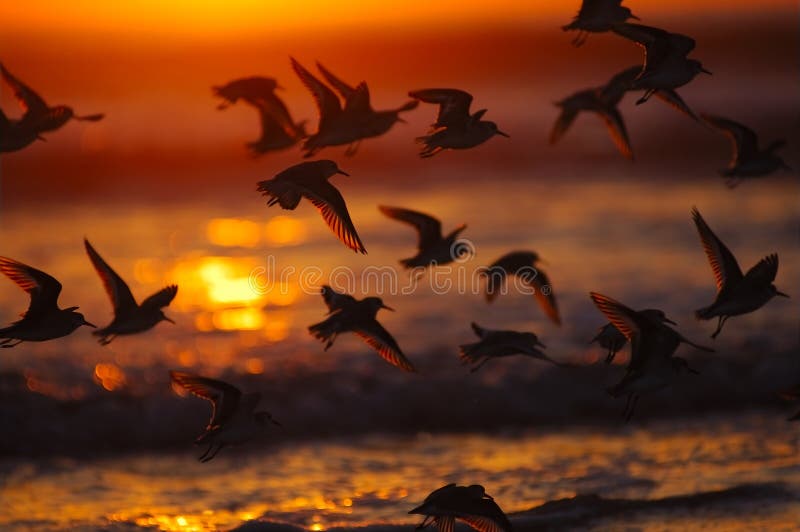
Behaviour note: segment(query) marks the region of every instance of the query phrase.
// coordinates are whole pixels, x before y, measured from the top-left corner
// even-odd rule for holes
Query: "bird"
[[[330,160],[316,160],[297,164],[286,169],[279,173],[272,179],[258,182],[257,190],[269,198],[268,206],[279,204],[283,209],[294,210],[303,197],[307,198],[320,212],[327,225],[348,248],[363,254],[367,253],[351,219],[344,199],[338,189],[328,181],[334,174],[350,175],[341,170],[335,162]]]
[[[642,69],[641,65],[634,65],[623,70],[614,75],[604,86],[599,89],[601,97],[608,105],[618,105],[626,93],[637,90],[635,82]],[[664,88],[655,91],[653,95],[661,101],[686,116],[698,122],[699,118],[694,112],[686,103],[675,89],[668,88]]]
[[[543,353],[540,348],[546,347],[534,333],[505,330],[493,330],[483,328],[473,321],[470,325],[480,341],[473,343],[460,345],[460,357],[463,363],[472,365],[471,372],[475,372],[490,360],[518,354],[549,362],[556,365],[561,365]]]
[[[4,328],[0,328],[0,348],[11,348],[25,341],[45,341],[69,335],[79,327],[85,325],[93,328],[97,327],[86,320],[81,313],[75,312],[79,307],[75,306],[62,309],[57,305],[62,286],[60,282],[48,274],[44,272],[10,258],[0,257],[0,271],[30,295],[30,303],[26,312],[21,315],[21,319]]]
[[[466,224],[459,225],[446,236],[443,236],[440,220],[424,213],[404,208],[379,205],[379,210],[388,217],[413,226],[418,234],[418,250],[415,256],[399,261],[406,268],[424,268],[431,266],[447,264],[464,257],[472,252],[470,244],[459,239],[459,235],[467,228]]]
[[[798,385],[793,388],[782,392],[781,391],[780,395],[784,400],[789,401],[796,402],[800,401],[800,385]],[[787,419],[789,421],[796,421],[800,420],[800,410]]]
[[[613,325],[615,324],[609,322],[600,328],[597,335],[589,342],[590,344],[596,342],[603,348],[608,350],[605,362],[608,364],[612,363],[616,353],[622,349],[627,342],[627,338]],[[676,326],[676,323],[668,318],[663,311],[656,309],[643,309],[645,310],[636,311],[652,321],[668,323]]]
[[[557,325],[561,324],[555,296],[548,276],[540,269],[536,267],[536,263],[541,261],[539,255],[532,251],[513,251],[504,255],[485,268],[481,269],[480,275],[487,280],[485,298],[488,303],[493,302],[500,293],[504,291],[507,277],[511,275],[518,279],[522,286],[517,285],[516,289],[532,292],[541,308],[550,319]]]
[[[23,149],[37,140],[45,140],[33,126],[29,123],[22,122],[21,120],[9,119],[1,109],[0,111],[0,153],[17,151]]]
[[[470,115],[470,108],[473,98],[468,92],[459,89],[445,88],[434,88],[432,89],[423,89],[409,92],[409,96],[422,102],[440,105],[436,122],[432,126],[428,135],[419,137],[415,140],[424,146],[419,155],[424,158],[430,157],[446,149],[468,149],[483,143],[495,135],[509,137],[509,135],[499,130],[495,122],[481,120],[487,109],[482,109]]]
[[[258,111],[261,124],[261,137],[256,141],[247,143],[248,149],[255,155],[259,155],[293,146],[306,136],[305,127],[305,121],[295,123],[285,103],[275,93],[276,89],[281,88],[275,79],[255,76],[234,80],[222,86],[212,86],[213,93],[224,100],[218,105],[218,109],[225,109],[241,99]]]
[[[718,171],[726,180],[726,184],[731,188],[737,186],[743,178],[766,176],[780,169],[791,171],[793,170],[774,152],[787,144],[784,139],[773,141],[763,150],[759,149],[757,135],[753,130],[744,125],[729,119],[709,114],[701,114],[702,118],[710,125],[721,132],[730,139],[733,146],[733,156],[727,167]]]
[[[104,114],[76,115],[71,107],[64,105],[50,107],[41,96],[14,76],[0,62],[0,74],[4,80],[12,89],[15,97],[24,110],[24,114],[20,121],[23,126],[34,131],[39,135],[43,133],[58,129],[71,119],[95,122],[104,118]]]
[[[243,444],[253,439],[271,424],[282,426],[268,411],[255,411],[262,397],[258,392],[244,394],[236,387],[223,381],[183,372],[169,371],[171,382],[195,395],[212,403],[212,416],[204,432],[194,440],[196,445],[209,444],[206,450],[197,460],[204,463],[211,460],[226,446]]]
[[[572,41],[573,46],[580,46],[585,43],[590,32],[599,33],[611,30],[615,24],[622,23],[630,19],[640,20],[637,16],[633,15],[630,9],[621,5],[622,0],[583,0],[579,11],[571,23],[562,27],[562,31],[578,31],[578,35]]]
[[[654,392],[670,385],[676,376],[684,371],[694,374],[700,373],[690,367],[685,359],[674,355],[681,343],[685,343],[702,351],[713,352],[711,348],[699,345],[687,339],[659,319],[653,320],[649,315],[637,312],[623,304],[609,297],[592,291],[590,296],[595,305],[624,336],[631,343],[631,355],[624,377],[615,385],[608,389],[609,394],[615,398],[627,394],[627,402],[623,412],[626,422],[631,419],[640,394]]]
[[[636,101],[637,105],[644,103],[654,94],[661,90],[678,88],[690,82],[700,73],[711,74],[700,61],[686,58],[695,47],[695,40],[682,34],[672,33],[659,28],[629,23],[614,24],[613,31],[626,38],[633,41],[645,50],[645,61],[639,73],[633,81],[631,85],[633,89],[641,89],[645,91],[644,95]]]
[[[151,329],[161,321],[166,321],[174,324],[175,322],[164,314],[162,308],[168,306],[177,294],[178,285],[170,285],[153,294],[138,304],[124,280],[106,263],[90,243],[88,239],[84,239],[85,249],[96,271],[101,279],[114,308],[114,318],[110,324],[91,333],[99,338],[100,345],[108,345],[116,336],[134,334]]]
[[[716,281],[717,293],[715,300],[709,305],[695,311],[696,318],[702,320],[718,319],[717,327],[710,338],[716,338],[728,318],[752,312],[760,308],[776,296],[790,298],[787,294],[779,291],[773,283],[777,274],[779,261],[776,253],[768,255],[752,267],[747,273],[743,274],[734,255],[716,235],[704,220],[698,209],[694,207],[691,213],[703,247]]]
[[[339,333],[352,332],[359,336],[390,364],[408,372],[416,372],[414,366],[403,353],[396,341],[391,335],[376,319],[377,312],[381,309],[394,310],[377,297],[368,297],[358,300],[347,294],[339,293],[326,284],[321,288],[321,293],[329,311],[328,316],[325,320],[310,326],[309,331],[314,337],[326,343],[324,350],[327,351],[333,344]]]
[[[396,109],[376,111],[372,108],[368,86],[363,81],[353,88],[338,78],[319,63],[316,63],[321,73],[344,99],[344,104],[332,89],[312,74],[298,62],[290,57],[292,66],[301,81],[311,93],[315,101],[320,115],[317,132],[306,139],[303,145],[305,152],[304,157],[310,157],[326,146],[350,145],[345,155],[353,155],[362,139],[379,136],[387,132],[395,123],[403,121],[398,114],[414,109],[419,103],[415,101],[408,102]]]
[[[417,526],[417,530],[425,528],[433,523],[439,532],[453,532],[456,520],[462,521],[480,532],[511,532],[513,528],[508,518],[492,497],[486,493],[485,488],[480,485],[461,486],[451,483],[433,491],[425,499],[422,504],[409,511],[409,514],[419,514],[425,516],[422,523]]]

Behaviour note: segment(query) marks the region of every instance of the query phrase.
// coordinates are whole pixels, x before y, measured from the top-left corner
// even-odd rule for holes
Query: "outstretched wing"
[[[617,329],[630,341],[641,330],[637,314],[634,310],[611,298],[595,292],[590,292],[590,296],[592,300],[598,308]]]
[[[462,127],[466,124],[470,117],[469,109],[473,98],[471,94],[459,89],[423,89],[409,92],[409,96],[424,102],[440,105],[436,123],[432,126],[436,128],[441,127]]]
[[[335,93],[312,74],[293,58],[291,58],[292,67],[302,82],[311,93],[315,101],[320,114],[320,129],[328,122],[339,115],[342,111],[341,103]]]
[[[240,390],[231,384],[218,380],[182,372],[170,371],[171,380],[191,393],[212,403],[212,415],[207,430],[223,424],[232,417],[237,408],[242,395]]]
[[[101,279],[114,308],[114,314],[118,317],[137,309],[137,304],[128,286],[120,276],[106,263],[89,242],[88,239],[84,239],[85,249],[94,267]]]
[[[770,254],[752,267],[744,277],[751,281],[758,286],[767,286],[773,283],[776,277],[779,263],[777,254]]]
[[[178,285],[169,285],[145,299],[141,305],[144,308],[150,308],[154,309],[161,308],[168,306],[175,297],[178,290]]]
[[[631,90],[633,81],[638,77],[642,70],[642,65],[635,65],[624,70],[616,74],[608,81],[606,85],[600,88],[600,96],[607,104],[616,106],[622,99],[627,91]]]
[[[707,224],[697,209],[698,208],[692,208],[692,216],[706,254],[714,275],[718,292],[722,291],[728,283],[735,283],[741,280],[743,275],[735,257],[716,235]]]
[[[564,135],[576,118],[579,112],[577,109],[562,108],[562,110],[552,128],[549,138],[549,144],[555,144]]]
[[[28,310],[23,316],[28,317],[33,317],[58,310],[57,301],[62,288],[61,283],[51,276],[39,270],[9,258],[0,257],[0,271],[30,295],[31,299]]]
[[[749,159],[758,152],[758,141],[756,133],[751,129],[740,123],[722,117],[706,114],[701,114],[701,117],[709,124],[720,131],[730,139],[733,145],[733,164]]]
[[[625,124],[621,115],[616,108],[609,108],[604,110],[600,114],[614,143],[623,156],[630,160],[633,160],[633,154]]]
[[[359,336],[368,344],[379,353],[379,355],[391,364],[408,372],[416,372],[415,368],[402,352],[399,346],[395,340],[391,335],[378,321],[373,319],[359,324],[353,328],[353,332]]]
[[[698,117],[675,90],[669,89],[659,89],[655,94],[656,97],[674,109],[691,118],[694,120],[699,121]]]
[[[561,324],[555,296],[549,279],[543,271],[537,268],[536,275],[529,279],[525,279],[533,286],[535,297],[539,305],[546,315],[557,325]]]
[[[304,195],[316,206],[331,229],[346,246],[355,251],[366,255],[366,250],[354,226],[341,193],[327,180],[312,188],[303,188]]]
[[[15,97],[25,113],[24,118],[37,115],[42,115],[46,114],[49,108],[43,98],[29,87],[14,76],[0,63],[0,73],[7,84],[12,88]]]
[[[331,86],[345,99],[345,111],[358,113],[371,111],[370,97],[369,90],[366,83],[362,81],[355,88],[344,82],[323,66],[321,63],[317,62],[317,67]]]
[[[429,215],[420,212],[402,208],[385,206],[380,205],[379,210],[389,217],[410,225],[415,228],[418,233],[419,238],[418,243],[418,248],[422,249],[438,242],[442,239],[441,222],[437,219]]]
[[[349,304],[356,302],[356,299],[352,296],[348,294],[338,292],[328,285],[323,285],[321,292],[325,303],[329,310],[330,314],[340,309]]]

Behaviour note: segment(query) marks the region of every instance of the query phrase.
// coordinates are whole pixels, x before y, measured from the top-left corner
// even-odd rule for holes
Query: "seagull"
[[[335,174],[350,175],[340,169],[334,161],[328,160],[316,160],[295,165],[279,173],[272,179],[258,182],[258,191],[270,198],[268,206],[279,204],[283,209],[294,210],[303,197],[307,198],[320,212],[328,226],[347,247],[363,254],[367,253],[350,217],[344,199],[338,189],[328,181]]]
[[[705,222],[697,208],[692,208],[692,216],[707,257],[713,271],[717,288],[717,296],[712,304],[696,311],[695,316],[701,320],[709,320],[718,316],[717,328],[710,338],[716,338],[728,318],[752,312],[762,307],[775,296],[790,297],[778,290],[773,283],[777,274],[778,266],[778,256],[775,252],[765,257],[743,275],[735,257]]]
[[[275,93],[276,89],[281,88],[273,78],[259,77],[249,77],[232,81],[222,86],[212,87],[215,95],[224,99],[223,103],[218,105],[218,109],[224,109],[241,99],[256,109],[259,113],[261,124],[261,136],[258,141],[246,143],[253,155],[258,155],[291,147],[305,137],[305,120],[295,124],[284,102]]]
[[[627,395],[627,402],[623,414],[627,422],[632,416],[640,395],[657,391],[671,384],[675,376],[684,371],[695,374],[699,373],[690,367],[685,359],[673,355],[682,342],[701,350],[713,352],[713,349],[693,343],[660,320],[653,320],[644,313],[640,313],[611,298],[591,291],[590,297],[598,308],[625,337],[631,344],[631,355],[624,377],[615,385],[607,390],[612,397]]]
[[[363,81],[353,88],[335,76],[318,62],[317,65],[321,73],[344,99],[344,106],[332,89],[312,74],[293,58],[291,58],[292,67],[302,82],[314,97],[320,116],[317,132],[306,140],[303,146],[305,152],[304,157],[310,157],[326,146],[350,145],[345,154],[353,156],[361,139],[379,136],[385,133],[397,122],[402,122],[399,113],[414,109],[419,102],[409,102],[396,109],[376,111],[371,106],[369,88]]]
[[[96,122],[104,118],[104,114],[76,115],[71,107],[63,105],[51,107],[46,103],[42,97],[15,77],[0,63],[0,73],[5,81],[12,89],[16,98],[24,110],[24,114],[20,122],[35,131],[39,134],[58,129],[71,119]]]
[[[642,70],[641,65],[634,65],[614,75],[600,90],[602,99],[609,105],[617,106],[626,93],[631,91],[636,90],[636,80]],[[657,90],[652,94],[664,103],[695,121],[699,121],[698,117],[693,111],[685,102],[676,90],[667,88]]]
[[[212,403],[212,416],[204,432],[195,441],[196,445],[208,444],[208,449],[197,459],[204,463],[213,459],[224,446],[241,444],[253,439],[271,423],[278,426],[283,426],[267,411],[254,411],[261,399],[261,393],[250,393],[244,394],[236,387],[228,383],[218,380],[182,372],[170,371],[171,382],[195,395]]]
[[[472,364],[471,372],[477,371],[487,362],[492,359],[519,354],[546,361],[556,365],[561,365],[543,353],[539,348],[546,348],[544,344],[539,341],[537,336],[533,333],[520,332],[507,330],[492,330],[483,328],[474,322],[470,325],[480,340],[478,342],[460,345],[460,358],[464,364]]]
[[[85,249],[94,267],[101,279],[114,308],[114,319],[109,325],[92,333],[99,338],[100,345],[107,345],[118,335],[125,335],[139,333],[150,329],[161,321],[175,322],[164,314],[161,309],[169,305],[177,293],[178,285],[170,285],[153,294],[143,301],[141,305],[137,304],[135,299],[125,281],[108,265],[91,245],[88,240],[84,239]]]
[[[613,31],[622,36],[635,42],[645,50],[645,61],[640,72],[632,83],[632,88],[645,90],[644,95],[637,101],[637,105],[644,103],[654,94],[661,90],[678,88],[690,82],[700,73],[712,74],[699,61],[687,58],[688,54],[695,48],[695,40],[682,34],[671,33],[661,29],[637,24],[622,23],[614,26]]]
[[[541,260],[536,252],[528,251],[513,251],[499,258],[487,268],[481,269],[481,275],[486,277],[487,282],[485,295],[487,302],[491,303],[504,289],[507,276],[513,275],[524,285],[527,290],[532,290],[541,308],[545,313],[555,324],[560,325],[561,323],[556,301],[549,278],[543,271],[535,266]]]
[[[599,33],[611,30],[615,24],[623,23],[629,19],[641,20],[633,14],[629,8],[621,6],[622,0],[583,0],[579,11],[571,23],[562,27],[563,32],[577,30],[578,34],[572,41],[573,46],[580,46],[585,43],[590,32]]]
[[[402,352],[398,344],[388,331],[376,320],[377,313],[380,309],[395,310],[390,307],[386,306],[379,297],[368,297],[362,300],[358,300],[346,294],[338,293],[327,285],[322,288],[321,292],[329,311],[327,319],[319,323],[310,326],[309,331],[312,335],[326,343],[324,350],[327,351],[333,344],[338,334],[346,332],[353,332],[359,336],[369,345],[378,352],[381,357],[389,363],[408,372],[416,372],[415,368]]]
[[[447,236],[443,236],[440,220],[420,212],[402,208],[385,206],[380,205],[379,209],[382,213],[391,218],[410,225],[416,229],[419,237],[417,254],[413,257],[400,260],[401,264],[406,268],[413,268],[447,264],[463,257],[471,253],[471,248],[468,242],[459,240],[459,235],[467,228],[465,224],[460,225],[450,232]]]
[[[470,107],[473,98],[471,94],[459,89],[423,89],[409,92],[409,96],[423,102],[440,105],[437,120],[432,126],[430,133],[416,139],[423,147],[420,156],[424,158],[430,157],[446,149],[468,149],[483,143],[495,135],[509,137],[509,135],[499,130],[497,125],[493,122],[481,120],[487,109],[482,109],[470,115]]]
[[[440,488],[429,494],[421,505],[411,510],[408,514],[420,514],[425,516],[423,522],[417,526],[417,530],[425,528],[433,523],[439,532],[453,532],[456,519],[464,522],[474,529],[480,532],[512,532],[512,526],[507,517],[491,496],[486,493],[484,487],[480,485],[461,486],[451,483]]]
[[[601,347],[608,350],[605,362],[611,364],[617,352],[621,350],[627,342],[627,338],[610,322],[600,328],[598,333],[589,343],[597,342]],[[671,325],[678,325],[668,318],[663,311],[656,309],[644,309],[637,312],[652,321],[673,324]]]
[[[754,131],[738,122],[717,116],[702,113],[702,118],[709,124],[720,131],[731,140],[733,147],[733,157],[727,168],[720,170],[720,174],[726,178],[726,183],[732,188],[738,185],[742,178],[765,176],[779,169],[790,171],[793,170],[774,152],[786,144],[784,139],[777,140],[768,145],[766,149],[759,151],[758,138]]]
[[[44,341],[69,335],[80,326],[84,325],[95,328],[96,326],[87,321],[81,313],[76,312],[77,306],[61,309],[58,305],[58,298],[62,288],[61,283],[51,276],[39,270],[9,258],[0,257],[0,271],[30,295],[30,303],[27,311],[20,316],[23,318],[13,323],[8,327],[0,329],[0,348],[11,348],[24,341]]]

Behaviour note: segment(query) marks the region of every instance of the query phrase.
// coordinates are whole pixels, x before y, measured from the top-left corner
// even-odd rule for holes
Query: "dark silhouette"
[[[389,217],[412,226],[416,229],[419,238],[417,255],[399,261],[405,268],[428,267],[426,266],[447,264],[470,253],[469,245],[458,241],[459,234],[467,228],[465,224],[460,225],[446,236],[443,235],[440,221],[432,216],[416,211],[397,207],[379,206],[379,210],[384,214]]]
[[[576,46],[582,46],[588,38],[589,33],[597,33],[609,31],[618,23],[623,23],[629,19],[640,20],[638,17],[634,16],[629,8],[621,6],[622,0],[583,0],[580,10],[571,23],[562,27],[562,31],[579,31],[571,43]]]
[[[598,333],[589,343],[597,342],[600,346],[608,351],[605,361],[608,364],[612,363],[616,353],[622,349],[627,343],[627,338],[610,322],[600,328]],[[643,315],[643,317],[651,321],[667,323],[674,325],[677,323],[667,318],[663,311],[656,309],[645,309],[636,312]]]
[[[484,487],[480,485],[461,486],[451,483],[432,492],[421,505],[409,511],[409,514],[420,514],[425,516],[423,522],[417,526],[417,530],[425,528],[433,523],[440,532],[453,532],[455,525],[455,520],[460,520],[479,532],[511,532],[513,528],[507,517],[491,496],[486,493]]]
[[[540,348],[545,349],[545,345],[539,341],[537,336],[533,333],[504,330],[489,330],[481,327],[474,322],[470,325],[480,341],[473,343],[460,345],[460,356],[463,363],[472,365],[471,372],[475,372],[490,360],[513,355],[522,355],[549,362],[556,365],[561,365],[546,355]]]

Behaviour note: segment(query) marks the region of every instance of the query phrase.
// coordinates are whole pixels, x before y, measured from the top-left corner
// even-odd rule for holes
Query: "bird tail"
[[[292,210],[296,208],[300,201],[301,195],[295,190],[285,184],[273,179],[262,181],[258,183],[258,191],[262,192],[262,195],[271,197],[268,203],[269,207],[278,202],[283,209]]]
[[[338,328],[335,321],[332,317],[316,324],[309,326],[309,332],[316,338],[326,343],[325,351],[333,345],[333,341],[338,332]]]
[[[463,364],[475,363],[480,359],[481,355],[477,352],[480,346],[480,342],[474,342],[476,343],[463,344],[458,347],[460,351],[459,356]]]

